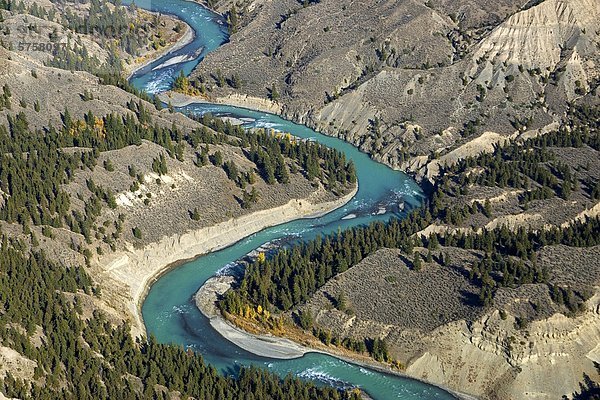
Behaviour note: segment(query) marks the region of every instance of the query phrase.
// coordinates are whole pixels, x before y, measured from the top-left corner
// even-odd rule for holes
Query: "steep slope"
[[[538,69],[542,71],[540,75],[547,78],[554,74],[552,78],[560,89],[549,92],[553,88],[546,86],[545,96],[550,97],[557,92],[563,92],[567,100],[572,100],[588,92],[599,76],[598,67],[599,59],[597,51],[600,40],[597,33],[600,14],[600,5],[596,2],[588,0],[575,0],[569,1],[547,0],[536,6],[514,15],[498,27],[483,41],[473,55],[473,59],[479,61],[478,65],[472,63],[468,75],[474,77],[476,82],[488,85],[497,85],[510,74],[517,75],[519,66],[528,70]]]
[[[133,319],[136,334],[144,331],[137,313],[137,307],[148,280],[170,263],[188,258],[238,239],[260,228],[319,211],[321,203],[334,200],[338,197],[317,182],[311,182],[299,173],[291,174],[287,184],[269,184],[261,178],[261,173],[233,137],[224,141],[214,140],[212,130],[178,113],[172,113],[165,109],[157,111],[154,106],[114,86],[99,84],[98,79],[86,72],[71,72],[43,66],[34,60],[0,48],[6,67],[0,77],[0,88],[7,87],[10,92],[10,108],[4,107],[0,114],[0,124],[6,125],[19,113],[25,115],[29,127],[42,137],[51,125],[62,130],[68,114],[73,123],[76,137],[85,135],[90,115],[100,124],[101,136],[115,140],[106,116],[128,117],[143,127],[154,126],[177,130],[182,138],[194,131],[207,135],[210,148],[200,140],[195,147],[180,139],[174,147],[157,140],[143,140],[135,144],[125,143],[95,156],[95,168],[78,170],[62,188],[69,194],[72,211],[86,214],[90,205],[90,181],[99,184],[100,192],[108,190],[114,198],[114,205],[103,209],[96,217],[89,216],[91,233],[86,234],[85,240],[79,231],[41,239],[41,245],[61,260],[77,263],[92,262],[96,280],[103,288],[104,298],[123,315]],[[240,177],[252,174],[254,181],[243,189],[221,164],[213,165],[216,152],[222,157],[221,163],[234,163]],[[279,207],[279,211],[274,218],[262,218],[262,224],[255,224],[251,213]],[[241,200],[252,187],[259,193],[255,204],[246,207]],[[164,171],[159,172],[155,164],[166,155]],[[147,261],[152,249],[158,249],[153,263]],[[132,267],[121,261],[128,257],[136,260]],[[93,150],[86,147],[74,147],[69,152]],[[305,200],[305,207],[297,207],[295,200]],[[200,153],[206,159],[201,165]],[[165,261],[166,254],[171,254],[169,261]],[[190,217],[195,209],[199,215]],[[140,238],[134,235],[139,228]]]
[[[487,131],[492,131],[506,137],[521,129],[539,129],[562,117],[567,102],[594,90],[598,78],[597,23],[598,4],[579,0],[568,2],[547,1],[511,17],[496,28],[476,46],[472,55],[450,67],[421,72],[405,71],[384,71],[356,91],[323,108],[318,115],[323,130],[333,125],[332,131],[349,131],[348,138],[384,161],[399,168],[414,170],[422,166],[414,161],[415,156],[428,156],[431,150],[441,155]],[[368,120],[381,119],[380,134],[369,132]],[[416,136],[410,126],[415,124],[421,128]],[[409,124],[399,124],[398,120],[408,120]],[[353,127],[352,121],[363,122]]]
[[[382,249],[321,288],[307,304],[318,326],[330,330],[333,336],[358,338],[363,337],[385,337],[390,353],[404,365],[409,375],[488,399],[555,399],[578,390],[584,374],[595,376],[594,362],[599,362],[600,319],[598,294],[588,301],[586,313],[571,319],[559,313],[517,327],[527,308],[537,307],[541,309],[553,305],[544,285],[531,285],[517,289],[507,288],[500,291],[491,309],[487,311],[466,302],[466,298],[477,296],[477,291],[461,273],[461,262],[474,259],[465,250],[442,248],[453,267],[443,267],[435,262],[427,263],[418,272],[406,261],[407,256],[396,250]],[[544,258],[553,257],[554,274],[560,274],[562,267],[576,260],[591,271],[586,275],[597,286],[600,282],[598,258],[600,247],[574,252],[567,248],[548,248],[540,255]],[[332,308],[331,299],[337,297],[344,292],[349,313]],[[375,294],[365,288],[378,288]]]
[[[229,43],[208,57],[197,69],[198,83],[211,89],[210,97],[223,97],[235,92],[257,97],[275,97],[286,116],[348,140],[387,164],[425,176],[427,172],[423,167],[428,162],[488,132],[505,137],[516,137],[515,132],[541,129],[560,120],[564,115],[567,102],[582,98],[586,101],[598,101],[596,89],[600,72],[598,50],[600,4],[591,0],[551,0],[527,3],[521,12],[522,2],[431,1],[426,4],[414,1],[337,2],[325,0],[302,7],[294,2],[251,2],[240,8],[242,17]],[[219,87],[214,77],[220,74],[226,77],[237,76],[242,83],[241,87]],[[218,2],[222,10],[229,9],[224,3]],[[473,155],[482,148],[473,145]]]

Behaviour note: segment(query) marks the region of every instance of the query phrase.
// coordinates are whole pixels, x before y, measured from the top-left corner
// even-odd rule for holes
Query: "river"
[[[318,383],[346,387],[360,387],[376,400],[399,399],[453,399],[452,395],[438,387],[415,380],[379,372],[343,361],[328,355],[313,353],[291,360],[277,360],[258,357],[239,348],[220,336],[195,306],[192,296],[206,280],[223,271],[236,260],[262,245],[279,239],[294,240],[308,240],[319,234],[330,233],[379,220],[387,221],[391,218],[401,218],[412,209],[420,206],[424,196],[418,185],[404,174],[377,163],[348,143],[319,133],[307,127],[293,123],[271,114],[224,105],[193,103],[178,110],[200,115],[207,112],[220,116],[231,116],[242,119],[246,127],[265,127],[291,133],[302,138],[308,138],[341,151],[355,163],[359,185],[358,194],[345,206],[319,218],[298,220],[261,231],[225,249],[208,254],[178,267],[165,274],[152,285],[142,307],[142,313],[148,334],[154,335],[159,342],[182,345],[200,353],[206,361],[224,373],[234,375],[241,365],[258,365],[283,376],[289,373]],[[169,89],[181,70],[188,75],[205,55],[225,43],[228,38],[227,30],[222,18],[199,4],[183,0],[136,0],[136,5],[142,8],[177,16],[191,26],[196,33],[194,40],[187,45],[162,57],[133,74],[130,81],[136,88],[152,93],[159,93]],[[171,64],[174,60],[183,62]]]

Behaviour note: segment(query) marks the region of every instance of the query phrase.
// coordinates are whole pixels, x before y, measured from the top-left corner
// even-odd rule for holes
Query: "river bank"
[[[155,52],[150,53],[143,56],[143,60],[137,61],[124,66],[124,73],[127,77],[128,81],[137,72],[155,61],[172,52],[179,50],[193,41],[196,34],[192,27],[185,22],[173,16],[169,16],[175,19],[184,26],[185,30],[181,37],[175,42]],[[158,13],[147,11],[148,13],[158,15]]]
[[[215,104],[220,104],[244,108],[278,115],[282,116],[282,108],[280,104],[267,99],[238,94],[232,94],[228,96],[220,97],[192,96],[173,91],[169,91],[159,95],[160,100],[166,103],[170,103],[173,107],[184,107],[192,103]]]
[[[235,280],[233,276],[215,276],[204,283],[194,296],[194,301],[197,307],[210,321],[211,326],[221,335],[241,348],[253,354],[268,358],[287,359],[299,358],[308,352],[316,351],[285,338],[267,335],[257,335],[249,333],[237,327],[222,317],[221,313],[216,305],[216,301],[229,289]]]
[[[97,262],[103,272],[126,289],[127,308],[132,318],[132,333],[137,336],[146,334],[141,314],[141,304],[153,282],[170,269],[204,254],[227,247],[250,235],[266,228],[302,218],[313,218],[337,209],[347,203],[357,193],[357,188],[337,200],[326,202],[320,202],[321,191],[314,192],[305,199],[294,199],[283,205],[270,209],[261,210],[222,222],[215,225],[167,237],[138,249],[129,244],[126,250],[102,257]]]
[[[319,353],[328,355],[362,367],[368,368],[383,373],[401,377],[419,380],[409,375],[390,368],[384,364],[374,361],[367,361],[362,357],[349,355],[345,353],[321,349],[300,344],[287,338],[270,335],[250,333],[238,327],[223,317],[215,302],[230,288],[236,279],[231,276],[215,276],[204,283],[194,296],[194,302],[196,306],[209,320],[212,327],[222,336],[239,347],[251,353],[262,357],[286,360],[301,357],[308,353]],[[473,396],[454,391],[446,387],[435,385],[461,400],[476,400]]]

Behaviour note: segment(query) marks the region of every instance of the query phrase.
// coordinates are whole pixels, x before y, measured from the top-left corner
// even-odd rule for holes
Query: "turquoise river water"
[[[263,367],[283,376],[289,373],[318,383],[346,387],[360,387],[376,400],[399,399],[451,399],[455,397],[439,388],[419,381],[379,372],[323,354],[311,353],[293,360],[276,360],[255,356],[239,348],[219,335],[194,305],[192,296],[207,279],[226,270],[232,263],[262,245],[279,239],[294,240],[308,240],[319,234],[325,234],[379,220],[386,221],[392,218],[402,218],[410,209],[420,206],[424,196],[417,184],[404,174],[373,161],[366,155],[344,141],[321,134],[304,126],[287,121],[277,116],[241,108],[212,104],[194,103],[179,110],[200,115],[208,112],[218,116],[232,116],[242,119],[246,127],[267,127],[317,141],[329,147],[338,149],[355,162],[359,186],[359,192],[347,205],[320,218],[299,220],[267,229],[252,235],[225,249],[208,254],[171,270],[153,284],[142,306],[142,313],[148,334],[154,334],[159,342],[176,344],[191,348],[201,354],[207,362],[226,374],[235,374],[240,366],[253,364]],[[168,90],[181,70],[188,75],[207,53],[219,47],[228,40],[227,29],[221,17],[194,2],[182,0],[136,0],[137,6],[157,12],[175,15],[190,25],[195,32],[194,40],[185,46],[164,56],[136,72],[129,80],[134,86],[150,93],[158,93]]]

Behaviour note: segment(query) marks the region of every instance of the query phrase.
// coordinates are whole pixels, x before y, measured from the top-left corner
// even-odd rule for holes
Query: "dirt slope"
[[[303,7],[296,1],[270,2],[258,0],[240,6],[241,21],[229,43],[207,57],[194,74],[212,91],[210,96],[219,97],[237,92],[256,97],[270,97],[274,87],[284,115],[346,139],[386,163],[398,168],[418,172],[426,162],[419,157],[438,157],[487,132],[509,137],[519,131],[542,129],[563,117],[566,103],[573,100],[598,101],[596,90],[599,82],[600,4],[592,0],[547,0],[535,5],[515,1],[487,2],[474,0],[421,2],[412,0],[354,2],[326,0]],[[238,76],[243,83],[240,88],[218,87],[215,77],[219,70],[224,77]],[[228,11],[231,2],[218,2],[219,11]]]

